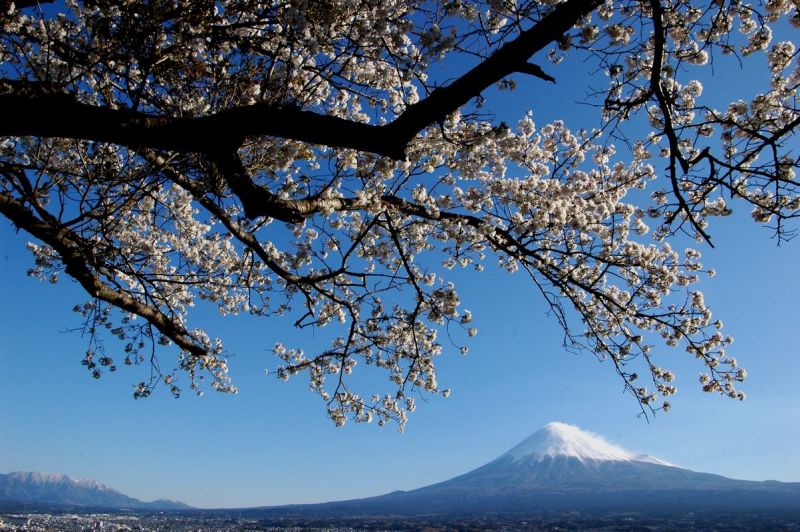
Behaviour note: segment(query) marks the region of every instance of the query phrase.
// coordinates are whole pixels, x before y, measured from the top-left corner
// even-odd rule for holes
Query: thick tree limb
[[[485,60],[451,84],[434,90],[428,97],[413,105],[386,126],[375,126],[291,108],[279,108],[260,104],[233,108],[206,117],[184,118],[151,115],[139,112],[99,107],[79,102],[75,97],[42,84],[20,80],[0,80],[0,136],[60,137],[101,141],[130,147],[185,152],[207,153],[237,150],[248,136],[273,136],[329,146],[369,152],[399,160],[404,158],[406,145],[424,128],[441,121],[484,90],[514,72],[529,72],[528,58],[559,38],[584,16],[590,13],[600,4],[601,0],[569,0],[557,6],[532,27],[501,47]]]
[[[214,153],[211,157],[212,163],[224,178],[233,192],[240,200],[244,209],[245,217],[252,219],[259,216],[266,216],[289,223],[300,223],[304,218],[292,201],[280,198],[267,189],[258,185],[251,180],[236,150]]]
[[[0,136],[66,137],[112,143],[132,148],[148,148],[177,152],[214,153],[237,150],[248,136],[266,135],[377,153],[397,158],[402,158],[390,149],[394,143],[383,128],[295,109],[255,105],[233,108],[207,117],[179,118],[160,116],[127,110],[118,110],[81,103],[71,95],[61,92],[49,85],[19,80],[0,80],[0,112],[4,117],[0,125]]]
[[[455,111],[485,89],[513,73],[524,69],[530,57],[561,37],[568,31],[582,18],[590,13],[603,2],[599,0],[567,0],[556,7],[531,28],[523,32],[515,39],[506,43],[485,60],[451,84],[435,90],[426,98],[411,106],[389,126],[409,135],[409,140],[419,131],[428,125],[443,121],[447,115]]]

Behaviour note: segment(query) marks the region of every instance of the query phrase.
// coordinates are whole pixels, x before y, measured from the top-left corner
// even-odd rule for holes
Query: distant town
[[[376,516],[345,518],[280,518],[237,515],[238,511],[100,512],[0,512],[0,531],[176,531],[180,532],[204,530],[223,531],[291,531],[298,530],[311,531],[352,532],[364,530],[462,531],[498,530],[511,531],[544,530],[604,530],[627,531],[656,530],[665,531],[706,530],[760,530],[791,531],[800,529],[800,511],[726,512],[670,512],[654,510],[639,512],[543,512],[527,514],[491,515]]]

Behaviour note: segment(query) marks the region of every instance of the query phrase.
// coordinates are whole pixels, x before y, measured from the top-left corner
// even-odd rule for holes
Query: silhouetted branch
[[[515,72],[523,72],[553,80],[527,62],[528,58],[559,38],[576,23],[600,4],[600,0],[569,0],[556,7],[532,27],[498,49],[486,59],[451,84],[433,90],[428,97],[410,106],[392,122],[383,126],[375,126],[295,108],[259,104],[236,107],[203,117],[181,118],[101,107],[80,102],[76,97],[50,85],[22,80],[0,80],[0,112],[4,117],[0,127],[0,136],[63,137],[107,142],[134,148],[147,148],[181,152],[216,153],[235,150],[250,136],[273,136],[329,146],[369,152],[399,160],[405,159],[405,146],[425,127],[441,121],[488,87]]]

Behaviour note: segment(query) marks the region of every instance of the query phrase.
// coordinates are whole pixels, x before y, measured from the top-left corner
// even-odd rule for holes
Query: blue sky
[[[439,384],[454,389],[451,398],[421,401],[402,435],[393,428],[352,424],[336,430],[302,377],[284,384],[263,373],[279,364],[269,352],[276,341],[310,340],[291,329],[290,320],[202,317],[212,336],[221,336],[232,354],[231,373],[241,392],[236,397],[208,392],[200,399],[189,393],[176,401],[164,389],[145,400],[132,400],[132,384],[142,379],[146,368],[125,368],[96,382],[79,363],[87,342],[79,334],[62,332],[80,324],[71,307],[87,299],[76,284],[65,277],[56,287],[25,277],[32,261],[23,246],[29,237],[15,233],[9,222],[0,219],[0,391],[0,472],[27,470],[65,473],[77,477],[97,479],[130,495],[147,500],[168,496],[201,507],[250,506],[346,499],[417,487],[461,474],[496,457],[551,420],[565,421],[600,434],[631,451],[648,453],[684,467],[742,479],[800,481],[800,357],[796,300],[800,294],[800,242],[776,243],[768,230],[750,222],[746,206],[733,204],[736,215],[711,226],[716,249],[701,246],[705,265],[717,269],[717,276],[701,283],[707,302],[737,340],[731,350],[750,374],[743,387],[749,398],[744,403],[702,393],[696,380],[701,369],[682,349],[657,348],[662,365],[676,371],[678,391],[671,412],[644,419],[609,364],[597,362],[591,354],[565,353],[561,332],[532,285],[522,274],[454,272],[464,307],[473,310],[479,331],[466,358],[450,352],[440,359]],[[575,72],[548,66],[558,85],[523,79],[517,92],[487,97],[487,106],[513,124],[524,108],[533,107],[537,124],[562,116],[574,128],[595,112],[572,103],[586,95],[585,81],[572,83]],[[718,63],[715,78],[703,81],[721,92],[742,74]]]
[[[79,323],[70,308],[83,298],[76,284],[66,279],[55,288],[26,277],[25,236],[15,234],[7,222],[0,223],[0,331],[4,339],[0,348],[0,471],[28,470],[49,471],[97,479],[138,498],[174,497],[198,506],[242,506],[332,500],[413,488],[454,476],[489,461],[551,420],[562,420],[596,432],[631,450],[650,453],[682,466],[747,479],[799,480],[800,398],[795,377],[800,372],[795,299],[800,290],[796,267],[800,256],[796,242],[777,247],[767,231],[743,219],[715,230],[718,248],[703,255],[719,274],[702,285],[709,303],[736,338],[735,353],[749,373],[745,403],[705,394],[697,390],[698,365],[684,352],[661,350],[663,364],[677,371],[679,392],[670,411],[645,421],[608,364],[599,363],[590,355],[563,352],[560,331],[524,276],[492,272],[460,275],[463,302],[475,312],[479,331],[468,357],[446,356],[441,359],[440,382],[455,389],[451,397],[420,404],[402,435],[393,428],[351,424],[337,430],[326,417],[323,406],[301,380],[283,383],[264,376],[263,369],[277,365],[267,350],[274,341],[294,335],[283,323],[237,318],[219,321],[217,332],[225,337],[229,351],[238,354],[231,369],[241,392],[235,397],[208,392],[201,399],[189,394],[176,401],[163,391],[145,400],[133,401],[131,393],[139,368],[126,368],[95,382],[78,362],[85,344],[78,334],[59,332]]]

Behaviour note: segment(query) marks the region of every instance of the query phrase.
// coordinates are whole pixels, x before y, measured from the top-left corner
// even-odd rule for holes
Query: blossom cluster
[[[234,392],[223,342],[192,323],[197,304],[212,304],[221,315],[291,316],[297,328],[332,331],[327,346],[286,346],[276,337],[272,350],[281,365],[269,372],[284,380],[303,373],[333,420],[405,424],[419,394],[451,394],[438,380],[436,358],[446,352],[466,353],[480,316],[464,309],[449,270],[499,268],[524,275],[538,288],[565,331],[568,343],[606,358],[644,408],[669,410],[677,376],[658,362],[663,349],[681,346],[703,366],[702,389],[743,400],[736,386],[747,374],[727,352],[730,342],[696,286],[703,275],[713,276],[696,249],[675,250],[671,238],[682,230],[701,242],[710,240],[709,218],[730,215],[734,201],[750,205],[754,221],[771,224],[781,238],[800,208],[793,134],[798,125],[799,54],[791,39],[773,42],[773,26],[800,20],[796,3],[778,0],[759,3],[676,0],[637,2],[606,0],[545,50],[550,65],[526,69],[545,79],[565,61],[593,61],[609,84],[595,92],[599,110],[596,129],[572,129],[563,121],[536,125],[534,109],[509,126],[483,114],[492,103],[488,94],[421,128],[405,147],[405,157],[389,157],[366,151],[244,131],[241,139],[209,138],[206,151],[43,135],[0,138],[0,212],[33,235],[34,276],[56,283],[62,271],[78,280],[92,299],[76,307],[91,341],[83,362],[95,377],[118,366],[102,347],[102,333],[121,341],[124,365],[151,364],[151,377],[135,386],[135,396],[146,397],[160,381],[176,396],[185,384],[200,394],[207,375],[214,390]],[[362,126],[391,124],[449,81],[453,66],[484,61],[564,4],[550,0],[476,1],[332,0],[327,2],[224,0],[209,4],[180,0],[147,3],[113,0],[104,5],[69,0],[64,11],[8,8],[1,16],[0,58],[3,75],[14,81],[42,81],[94,108],[130,113],[140,121],[215,119],[234,109],[308,113]],[[768,87],[718,109],[709,103],[696,69],[727,53],[746,61],[766,56]],[[362,390],[354,374],[368,367],[386,376],[388,391]],[[260,196],[299,215],[282,219],[277,210],[249,214]],[[163,351],[178,350],[176,368],[162,370]],[[233,151],[241,169],[221,163],[223,150]],[[610,142],[638,134],[624,150]],[[514,79],[505,78],[499,88],[514,89]]]

